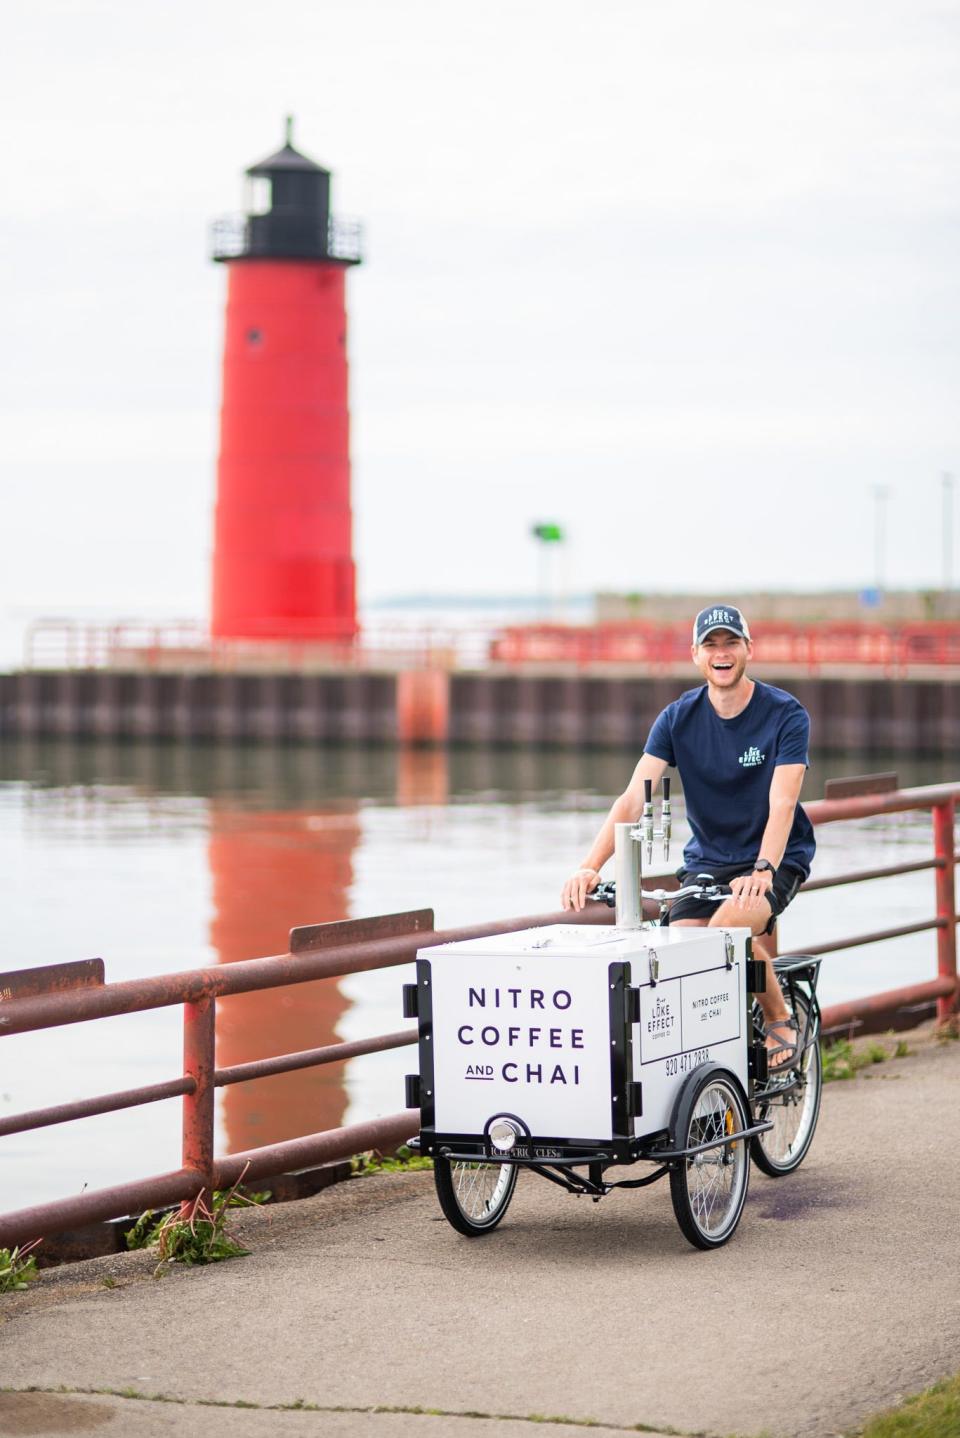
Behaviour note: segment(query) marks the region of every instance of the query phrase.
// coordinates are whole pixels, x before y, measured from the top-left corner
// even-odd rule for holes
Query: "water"
[[[433,906],[438,928],[554,909],[561,882],[586,849],[612,798],[627,782],[633,759],[621,755],[473,750],[450,755],[366,749],[300,749],[10,741],[0,745],[0,864],[5,894],[0,920],[0,971],[95,956],[104,957],[108,982],[285,951],[290,926]],[[5,1038],[0,1045],[0,1113],[12,1113],[171,1077],[181,1071],[181,1010],[174,1008]],[[179,1102],[173,1101],[2,1139],[0,1211],[179,1166]],[[401,1109],[404,1073],[416,1063],[409,1049],[218,1090],[217,1145],[222,1154]],[[218,1023],[218,1065],[400,1028],[400,985],[410,974],[400,968],[220,1001]],[[933,877],[923,873],[800,897],[781,920],[781,948],[933,917]],[[900,815],[818,829],[817,875],[927,856],[931,850],[929,816]],[[827,1003],[933,976],[935,939],[928,933],[831,956],[825,962],[820,992]],[[829,775],[897,767],[878,756],[815,762],[804,795],[815,798]],[[898,763],[904,785],[957,778],[946,764]],[[676,861],[687,832],[677,803]]]

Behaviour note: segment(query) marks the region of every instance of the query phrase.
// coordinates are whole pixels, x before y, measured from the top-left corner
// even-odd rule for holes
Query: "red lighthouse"
[[[248,169],[246,214],[214,224],[213,258],[227,264],[228,287],[213,567],[212,633],[215,637],[315,641],[352,639],[356,632],[355,572],[352,556],[345,282],[347,267],[360,262],[359,226],[336,221],[330,214],[330,173],[292,147],[289,119],[285,145],[276,153]]]

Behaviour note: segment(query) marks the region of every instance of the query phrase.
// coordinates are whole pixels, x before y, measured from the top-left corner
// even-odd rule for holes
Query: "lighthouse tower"
[[[356,635],[355,571],[352,556],[345,282],[347,268],[360,262],[359,226],[335,220],[330,213],[330,173],[293,148],[290,119],[282,149],[247,170],[246,214],[215,222],[212,258],[227,265],[228,284],[213,566],[212,635],[259,640],[344,641]]]

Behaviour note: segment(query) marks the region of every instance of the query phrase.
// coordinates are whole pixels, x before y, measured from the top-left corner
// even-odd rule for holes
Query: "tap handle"
[[[646,852],[646,859],[648,863],[652,858],[654,831],[654,820],[652,798],[652,783],[651,779],[644,779],[644,802],[642,820],[642,834]]]
[[[663,842],[663,860],[668,860],[670,856],[670,844],[672,828],[672,816],[670,796],[670,777],[665,775],[662,782],[661,831]]]

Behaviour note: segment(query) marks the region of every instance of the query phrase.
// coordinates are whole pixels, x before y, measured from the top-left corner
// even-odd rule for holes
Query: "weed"
[[[177,1216],[173,1210],[157,1215],[154,1210],[147,1210],[137,1218],[133,1226],[124,1233],[127,1250],[136,1250],[151,1247],[160,1241],[161,1233],[170,1219]],[[225,1192],[216,1191],[213,1196],[213,1212],[218,1213],[221,1207],[239,1207],[265,1204],[271,1196],[271,1191],[247,1192],[237,1185]],[[197,1262],[206,1260],[192,1260]]]
[[[101,1280],[102,1286],[108,1289],[113,1289],[117,1287],[116,1279],[111,1276],[104,1276]]]
[[[259,1206],[262,1196],[248,1197],[239,1192],[239,1181],[230,1190],[214,1192],[209,1205],[200,1193],[185,1214],[177,1211],[171,1212],[151,1228],[144,1223],[145,1245],[157,1244],[159,1261],[154,1271],[154,1276],[160,1276],[169,1264],[180,1263],[190,1266],[207,1264],[238,1256],[246,1256],[250,1251],[242,1246],[226,1229],[226,1216],[228,1208],[242,1206]]]
[[[22,1247],[0,1248],[0,1293],[22,1290],[26,1289],[29,1282],[37,1277],[36,1260],[32,1252],[42,1240],[38,1239]]]
[[[156,1217],[154,1210],[147,1210],[137,1218],[133,1226],[124,1233],[127,1250],[136,1250],[151,1246],[157,1239],[156,1231],[163,1220]]]
[[[246,1256],[249,1252],[227,1232],[225,1214],[229,1204],[226,1196],[218,1193],[213,1196],[209,1206],[204,1200],[202,1194],[198,1195],[185,1216],[171,1213],[161,1222],[156,1231],[159,1260],[154,1275],[158,1276],[168,1264],[181,1263],[190,1266],[207,1264],[233,1257]]]
[[[855,1068],[853,1062],[853,1045],[848,1039],[841,1039],[822,1048],[822,1059],[823,1081],[827,1082],[851,1079],[855,1076]]]
[[[385,1172],[401,1172],[428,1169],[433,1168],[433,1160],[426,1156],[416,1153],[404,1144],[392,1154],[384,1154],[376,1150],[364,1154],[353,1160],[354,1172],[363,1175]]]
[[[850,1039],[840,1039],[822,1048],[823,1082],[853,1079],[858,1071],[894,1058],[904,1058],[911,1052],[906,1041],[900,1038],[891,1050],[877,1040],[866,1041],[856,1048]]]

